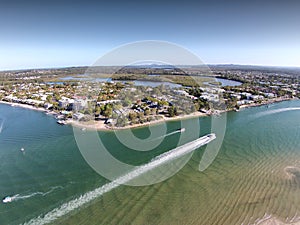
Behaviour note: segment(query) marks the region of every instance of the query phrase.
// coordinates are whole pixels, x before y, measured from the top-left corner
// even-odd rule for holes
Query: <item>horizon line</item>
[[[300,66],[294,66],[278,65],[280,66],[274,65],[252,64],[245,64],[225,63],[206,63],[208,64],[203,63],[198,65],[194,64],[192,65],[184,64],[172,65],[175,66],[222,66],[232,66],[251,67],[259,67],[264,68],[262,67],[277,68],[296,69],[300,69]],[[64,66],[36,67],[21,68],[11,69],[1,69],[0,72],[13,72],[20,71],[37,70],[41,70],[58,69],[75,68],[92,67],[96,67],[98,66],[78,65],[67,65],[69,66]],[[112,67],[127,66],[129,65],[107,65],[107,67]],[[145,64],[139,64],[141,65],[136,65],[138,66],[142,66]],[[151,64],[154,65],[160,65],[158,64]]]

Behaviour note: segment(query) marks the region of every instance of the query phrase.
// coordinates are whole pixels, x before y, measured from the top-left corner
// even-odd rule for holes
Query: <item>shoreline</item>
[[[149,126],[161,123],[165,121],[175,121],[183,119],[197,118],[201,117],[210,116],[206,114],[199,112],[195,112],[193,113],[188,115],[184,115],[173,117],[164,117],[161,119],[155,120],[150,122],[146,122],[141,124],[135,124],[129,125],[122,127],[111,127],[104,124],[104,121],[99,121],[87,122],[92,124],[85,124],[72,119],[68,119],[67,124],[69,124],[75,127],[88,129],[92,130],[105,131],[124,130],[126,129],[139,128]]]
[[[4,101],[0,101],[0,104],[4,104],[9,105],[13,107],[18,107],[28,109],[34,110],[42,112],[52,112],[41,107],[37,107],[30,105],[20,103],[8,102]]]
[[[268,100],[270,101],[266,101],[259,103],[253,103],[246,105],[244,105],[240,106],[240,109],[243,109],[252,107],[256,107],[266,105],[277,103],[281,102],[286,101],[296,100],[300,98],[275,98],[273,99]]]
[[[67,125],[68,124],[75,127],[83,128],[93,130],[104,131],[125,130],[125,129],[140,128],[147,126],[154,125],[167,121],[176,121],[184,119],[188,119],[197,117],[197,118],[216,115],[217,114],[211,114],[203,113],[198,111],[191,114],[185,115],[181,115],[174,117],[163,117],[162,119],[156,120],[150,122],[146,122],[142,124],[137,124],[129,125],[122,127],[111,127],[104,124],[104,121],[95,121],[94,120],[92,124],[86,124],[76,121],[72,119],[67,121]],[[286,101],[296,100],[299,98],[277,98],[266,101],[259,103],[255,103],[247,105],[240,106],[240,110],[253,107],[257,107],[272,104],[281,102]],[[218,115],[222,114],[226,112],[235,111],[234,109],[228,109],[230,110],[225,110],[219,111],[217,115]]]
[[[103,131],[126,130],[124,129],[141,128],[147,126],[158,124],[167,121],[176,121],[184,119],[197,118],[208,116],[212,116],[216,114],[210,113],[210,114],[197,111],[191,114],[185,115],[181,115],[173,117],[167,117],[163,116],[163,118],[156,120],[139,124],[135,124],[129,125],[122,127],[111,127],[105,124],[103,120],[101,121],[91,121],[84,123],[71,119],[66,120],[68,126],[69,125],[83,129]],[[0,101],[0,104],[4,104],[9,105],[13,107],[18,107],[38,111],[43,112],[49,115],[55,115],[58,113],[43,108],[25,104],[2,101]],[[281,102],[286,101],[296,100],[300,98],[277,98],[273,99],[268,100],[270,101],[266,101],[259,103],[254,103],[246,105],[242,105],[239,110],[235,110],[238,112],[240,110],[252,107],[257,107]],[[219,111],[217,115],[222,114],[226,112],[235,111],[234,109],[225,110]]]

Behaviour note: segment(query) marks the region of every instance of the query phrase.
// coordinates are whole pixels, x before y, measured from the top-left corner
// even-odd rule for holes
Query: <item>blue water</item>
[[[231,80],[222,78],[213,78],[216,82],[220,82],[221,84],[221,86],[240,86],[242,83],[238,81]],[[210,82],[204,82],[204,84],[211,86],[219,86],[217,85],[211,84]],[[205,77],[208,78],[212,78],[210,77]]]
[[[218,82],[221,82],[221,86],[238,86],[242,84],[242,83],[237,81],[226,79],[220,78],[216,78],[217,83]]]
[[[300,214],[300,179],[297,174],[297,170],[300,166],[300,144],[299,140],[300,130],[300,100],[275,104],[270,109],[264,106],[228,113],[226,135],[219,153],[212,165],[202,173],[197,170],[204,149],[197,151],[187,165],[175,176],[159,184],[142,187],[129,187],[121,186],[76,210],[71,215],[67,214],[54,221],[54,224],[211,224],[253,224],[255,220],[263,218],[265,214],[284,220],[288,217],[288,220]],[[72,126],[58,126],[54,118],[41,112],[0,104],[0,124],[2,128],[0,135],[0,197],[14,196],[13,202],[6,204],[0,204],[0,224],[20,224],[43,215],[69,201],[80,197],[81,195],[100,187],[108,181],[92,170],[82,157],[74,139]],[[132,164],[140,164],[148,161],[155,156],[176,146],[180,134],[168,135],[162,145],[155,150],[144,154],[124,148],[112,132],[99,132],[99,136],[110,149],[112,154],[125,162]],[[200,130],[202,134],[209,132],[211,118],[200,118]],[[140,138],[148,138],[149,128],[133,129],[134,134]],[[180,127],[180,122],[168,122],[168,134]],[[290,179],[287,167],[296,168],[296,173]],[[191,125],[195,122],[191,119]],[[21,148],[26,149],[22,153]]]

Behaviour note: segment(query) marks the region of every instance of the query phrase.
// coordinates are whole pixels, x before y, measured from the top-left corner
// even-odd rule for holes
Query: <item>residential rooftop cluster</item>
[[[14,82],[4,83],[0,87],[0,99],[7,102],[25,104],[43,108],[58,115],[59,120],[74,119],[84,121],[104,121],[108,126],[117,127],[135,124],[140,124],[168,117],[174,117],[180,115],[187,115],[198,111],[208,115],[220,112],[226,110],[238,110],[249,105],[266,104],[276,101],[293,98],[300,97],[300,87],[297,77],[284,75],[283,76],[260,72],[242,71],[215,71],[215,76],[230,79],[234,79],[240,81],[242,85],[234,86],[221,86],[214,83],[205,85],[203,87],[193,86],[176,88],[163,85],[159,85],[155,87],[143,86],[137,86],[131,83],[121,82],[94,82],[90,81],[54,82],[47,82],[43,81],[37,82],[31,81],[37,77],[31,73],[27,76],[22,76],[21,83],[17,76]]]

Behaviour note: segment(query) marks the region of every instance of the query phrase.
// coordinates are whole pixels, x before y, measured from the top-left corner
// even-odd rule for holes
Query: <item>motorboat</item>
[[[8,203],[12,202],[13,198],[12,200],[12,197],[8,196],[4,198],[3,198],[2,202],[4,203]]]
[[[177,130],[181,132],[181,133],[184,132],[185,132],[185,128],[181,128]]]
[[[57,123],[61,125],[66,125],[67,124],[66,121],[62,120],[57,120]]]

